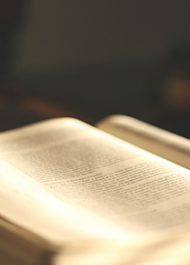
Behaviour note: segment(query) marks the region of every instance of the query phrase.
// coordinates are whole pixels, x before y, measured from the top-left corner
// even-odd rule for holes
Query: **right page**
[[[107,118],[99,122],[97,126],[99,128],[126,141],[151,152],[171,161],[189,169],[190,169],[190,141],[183,137],[167,131],[146,123],[138,120],[134,118],[123,115],[115,115]]]

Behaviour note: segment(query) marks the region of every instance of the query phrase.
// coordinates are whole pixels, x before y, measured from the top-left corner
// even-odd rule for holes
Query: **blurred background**
[[[34,0],[30,1],[18,0],[0,1],[0,131],[6,130],[48,118],[64,116],[73,116],[93,124],[100,119],[108,115],[119,113],[133,116],[161,127],[190,138],[190,14],[190,0],[161,0],[157,1],[147,0],[98,0],[94,1],[84,0]]]

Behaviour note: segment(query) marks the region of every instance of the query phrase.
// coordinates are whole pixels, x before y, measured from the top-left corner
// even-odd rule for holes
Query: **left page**
[[[72,141],[84,140],[84,135],[77,131],[75,126],[69,126],[67,121],[62,123],[62,119],[55,120],[44,122],[21,129],[17,129],[10,132],[1,133],[0,142],[0,216],[7,220],[48,240],[57,246],[66,242],[75,240],[79,238],[97,238],[110,233],[106,231],[112,231],[113,227],[96,216],[83,209],[78,205],[71,204],[67,199],[67,195],[72,192],[68,186],[65,191],[66,196],[59,197],[52,187],[56,177],[62,175],[62,180],[67,182],[68,178],[66,171],[67,167],[61,160],[60,152],[61,145],[72,146]],[[68,160],[67,163],[71,163],[74,168],[74,163]],[[57,152],[50,152],[55,147]],[[69,155],[67,150],[65,155]],[[83,225],[88,222],[88,226]]]

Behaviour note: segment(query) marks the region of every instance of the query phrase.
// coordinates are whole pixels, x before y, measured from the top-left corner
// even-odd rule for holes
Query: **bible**
[[[190,221],[190,140],[124,115],[115,115],[100,121],[95,127],[73,118],[56,118],[20,128],[0,133],[0,263],[6,265],[39,265],[48,264],[52,265],[97,264],[105,265],[124,264],[188,264],[190,260],[190,239],[189,235]]]

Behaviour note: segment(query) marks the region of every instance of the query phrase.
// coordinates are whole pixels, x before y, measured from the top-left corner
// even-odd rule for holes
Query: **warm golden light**
[[[11,166],[3,161],[0,161],[0,173],[1,183],[0,190],[1,198],[0,203],[1,215],[6,217],[27,228],[44,236],[47,236],[56,241],[71,240],[73,237],[92,238],[112,239],[117,238],[127,238],[132,239],[134,235],[127,234],[127,231],[120,230],[110,224],[95,217],[86,212],[82,209],[73,207],[53,196],[43,187]]]

